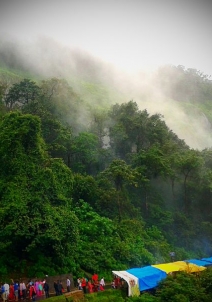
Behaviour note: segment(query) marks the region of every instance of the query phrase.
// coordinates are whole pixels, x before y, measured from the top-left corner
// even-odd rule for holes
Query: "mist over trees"
[[[8,52],[8,58],[1,48],[0,55],[1,66],[0,79],[0,202],[1,206],[0,217],[1,228],[0,235],[0,250],[1,254],[0,271],[2,275],[18,272],[30,276],[71,272],[77,274],[81,271],[92,273],[96,271],[102,272],[169,261],[169,252],[174,250],[179,260],[195,257],[211,256],[212,250],[211,236],[212,186],[212,152],[209,147],[202,150],[193,149],[170,128],[160,112],[153,113],[141,108],[137,102],[130,98],[126,101],[109,102],[111,90],[105,98],[106,87],[100,82],[92,81],[92,63],[88,69],[91,75],[84,84],[89,94],[88,99],[84,90],[80,93],[71,82],[70,78],[33,76],[25,76],[30,70],[23,69],[21,63]],[[158,70],[158,75],[155,79],[155,89],[162,87],[167,97],[184,106],[204,113],[210,125],[211,119],[210,101],[212,98],[212,84],[209,77],[193,69],[186,69],[181,66],[166,66]],[[103,97],[96,106],[97,99]],[[14,68],[21,68],[18,73]],[[119,94],[116,90],[114,97]],[[94,67],[98,70],[98,64]]]

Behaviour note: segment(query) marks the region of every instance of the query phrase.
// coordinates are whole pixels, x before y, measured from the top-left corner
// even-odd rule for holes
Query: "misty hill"
[[[21,43],[17,41],[4,40],[0,47],[0,77],[2,81],[9,85],[19,81],[24,78],[29,78],[38,82],[42,80],[54,77],[66,79],[69,84],[84,102],[93,107],[108,108],[111,104],[127,102],[130,100],[136,101],[141,109],[146,109],[152,114],[158,113],[163,115],[168,126],[182,139],[191,147],[201,149],[212,146],[212,136],[211,132],[212,116],[212,110],[211,106],[212,96],[212,83],[208,76],[195,69],[186,69],[182,66],[163,66],[153,73],[142,72],[135,74],[128,74],[123,71],[117,70],[112,66],[79,50],[71,50],[50,39],[41,38],[35,43]]]
[[[102,62],[101,60],[95,59],[90,55],[81,51],[75,50],[71,50],[62,46],[53,40],[40,39],[37,43],[22,45],[18,42],[8,41],[0,45],[0,65],[3,69],[1,73],[7,70],[15,81],[18,77],[26,78],[30,78],[34,80],[40,80],[54,77],[66,79],[76,92],[80,94],[80,96],[88,102],[97,105],[101,105],[123,100],[122,92],[113,84],[114,71],[112,67]]]
[[[46,57],[48,67],[39,74],[33,56],[26,56],[30,69],[24,60],[23,53],[10,50],[2,52],[2,60],[0,90],[0,221],[1,225],[0,234],[0,272],[2,276],[14,271],[39,276],[71,271],[78,276],[83,272],[98,271],[105,275],[105,270],[120,269],[168,261],[170,252],[175,250],[178,260],[199,257],[210,256],[212,252],[211,234],[212,188],[212,153],[210,149],[201,151],[192,149],[173,130],[166,121],[172,122],[178,116],[178,126],[182,127],[184,121],[179,113],[184,113],[186,108],[202,113],[201,104],[205,109],[210,93],[205,93],[203,87],[210,88],[211,82],[196,71],[191,78],[197,77],[199,81],[198,97],[176,98],[176,89],[173,83],[178,74],[182,74],[182,82],[178,81],[182,86],[192,72],[181,67],[168,66],[151,75],[141,74],[133,79],[104,68],[105,64],[91,62],[88,69],[79,71],[70,68],[69,77],[52,77],[53,73],[45,74],[52,66]],[[191,126],[192,117],[185,115],[184,130],[198,129],[200,125],[197,118]],[[96,90],[88,95],[94,85],[104,98],[105,91],[115,90],[114,94],[98,101]],[[122,96],[129,95],[138,100],[117,102],[115,94]],[[196,138],[209,136],[206,129],[201,128]],[[85,82],[87,93],[83,98],[80,84]],[[192,141],[196,134],[193,130],[190,135]],[[165,112],[166,122],[159,112]],[[92,78],[92,64],[96,67]],[[184,96],[188,95],[186,84]],[[46,62],[39,57],[41,61],[40,66]],[[78,89],[72,85],[77,82]],[[103,86],[105,90],[98,89]]]

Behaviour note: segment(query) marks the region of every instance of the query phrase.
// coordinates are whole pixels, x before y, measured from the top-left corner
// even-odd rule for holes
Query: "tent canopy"
[[[206,261],[210,263],[212,263],[212,257],[208,257],[210,258],[203,258],[200,260]]]
[[[125,271],[113,271],[114,274],[120,277],[125,280],[128,284],[129,295],[137,295],[137,291],[142,291],[150,289],[155,288],[161,280],[165,279],[167,275],[172,272],[183,271],[190,273],[200,272],[206,269],[206,266],[212,265],[212,257],[208,258],[202,258],[201,260],[193,259],[188,260],[184,261],[179,261],[168,263],[153,265],[139,268],[135,268],[129,269]]]
[[[206,266],[211,265],[211,263],[207,261],[203,260],[193,259],[189,259],[191,260],[186,260],[186,262],[196,264],[194,265],[202,266]]]
[[[152,266],[161,270],[167,273],[168,274],[172,272],[174,272],[182,270],[180,266],[172,262],[173,263],[168,263],[162,264],[152,265]]]
[[[133,268],[126,271],[137,277],[139,282],[139,287],[140,291],[141,291],[153,288],[157,286],[159,281],[166,278],[166,274],[165,272],[151,266],[145,266],[147,267],[137,268]]]
[[[181,270],[184,271],[188,272],[189,273],[199,272],[204,270],[206,269],[205,267],[196,265],[192,263],[188,263],[184,261],[176,261],[178,262],[173,262],[174,264],[179,265],[180,268],[181,266]]]

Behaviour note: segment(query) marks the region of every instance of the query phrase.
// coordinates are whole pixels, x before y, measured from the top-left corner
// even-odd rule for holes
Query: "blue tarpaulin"
[[[210,263],[212,263],[212,257],[208,258],[203,258],[200,260],[206,261]]]
[[[202,260],[195,259],[191,259],[189,260],[185,260],[185,262],[192,263],[199,266],[206,266],[211,265],[211,263],[202,259]]]
[[[139,287],[140,291],[151,289],[157,286],[159,282],[163,279],[165,279],[167,275],[165,272],[151,266],[145,266],[147,267],[138,268],[134,268],[127,270],[127,272],[137,277],[139,281]]]

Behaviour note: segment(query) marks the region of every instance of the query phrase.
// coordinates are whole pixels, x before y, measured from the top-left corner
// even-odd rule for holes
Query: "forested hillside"
[[[91,93],[86,99],[86,91],[93,91],[96,100],[106,93],[108,84],[103,87],[101,83],[87,81],[82,94],[78,85],[78,90],[72,87],[70,79],[55,77],[46,78],[37,74],[30,74],[29,70],[9,65],[9,60],[4,60],[1,53],[0,94],[0,162],[0,201],[1,205],[0,218],[0,251],[1,255],[0,274],[5,275],[16,272],[33,276],[71,272],[78,274],[81,270],[92,273],[95,271],[102,272],[169,261],[169,252],[175,251],[177,259],[212,256],[212,152],[211,148],[200,150],[192,149],[169,128],[160,112],[153,114],[139,106],[135,100],[121,101],[122,95],[118,88],[114,95],[119,96],[118,102],[110,101],[110,92],[96,107],[96,102],[92,103]],[[210,126],[211,116],[212,84],[208,77],[193,69],[187,70],[180,65],[161,68],[155,83],[157,88],[162,86],[167,96],[190,110],[201,110]]]

